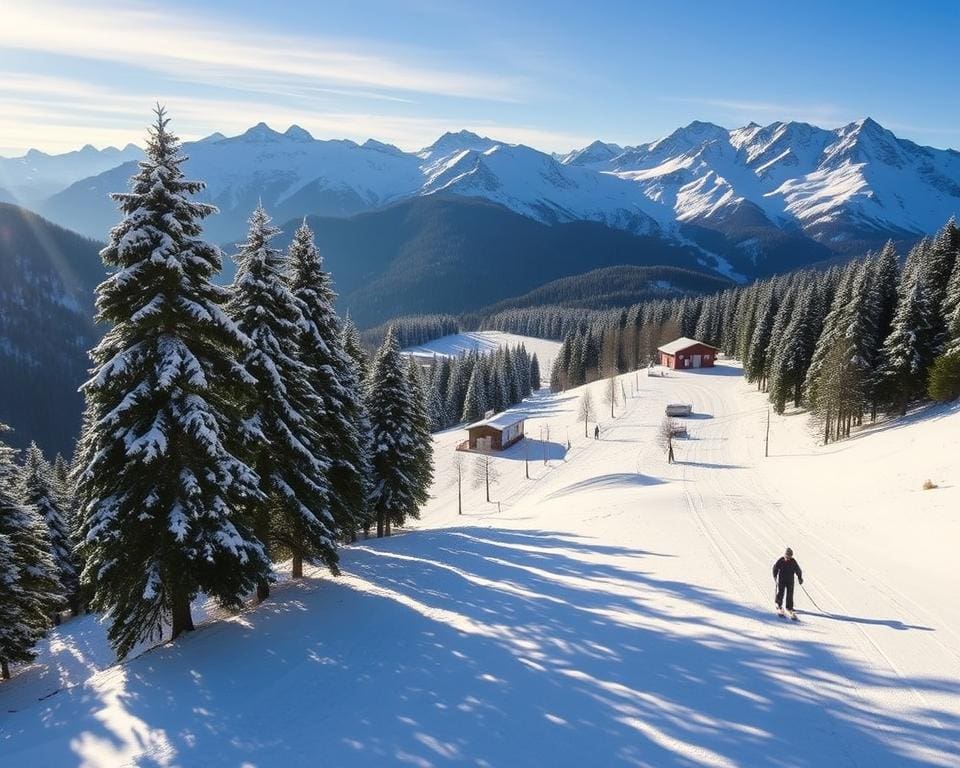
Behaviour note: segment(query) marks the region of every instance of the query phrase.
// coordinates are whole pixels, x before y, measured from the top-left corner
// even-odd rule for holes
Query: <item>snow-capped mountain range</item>
[[[33,149],[20,157],[8,158],[0,157],[0,202],[18,202],[28,205],[34,205],[78,180],[99,174],[128,161],[137,159],[142,156],[142,151],[132,143],[121,149],[111,146],[100,151],[91,145],[85,145],[82,149],[62,154],[52,155]]]
[[[207,182],[206,196],[222,210],[208,225],[210,236],[224,241],[242,236],[246,218],[259,198],[280,222],[307,214],[349,216],[413,197],[443,194],[483,198],[545,223],[591,220],[631,232],[696,243],[706,251],[739,255],[735,264],[769,259],[768,245],[785,241],[816,242],[834,251],[849,251],[893,237],[905,241],[933,231],[960,209],[960,153],[921,146],[901,139],[869,118],[832,130],[797,122],[779,122],[766,126],[752,124],[732,130],[697,121],[657,141],[626,147],[600,142],[559,156],[462,131],[444,135],[420,152],[406,152],[378,141],[318,140],[296,125],[281,133],[261,123],[232,138],[216,134],[186,145],[188,173]],[[118,216],[107,193],[124,189],[138,149],[91,151],[51,157],[31,150],[24,158],[0,159],[0,188],[62,225],[102,240]],[[43,199],[56,182],[66,187]]]

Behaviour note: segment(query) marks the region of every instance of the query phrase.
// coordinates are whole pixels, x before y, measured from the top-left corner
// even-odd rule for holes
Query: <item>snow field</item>
[[[92,616],[69,622],[54,632],[39,662],[0,688],[0,765],[413,766],[957,766],[960,740],[960,618],[947,600],[953,561],[944,555],[957,534],[957,409],[929,409],[895,425],[829,448],[816,448],[799,415],[773,419],[770,459],[763,459],[766,400],[743,381],[735,364],[709,370],[621,376],[629,396],[611,421],[599,381],[589,386],[601,425],[601,440],[585,437],[576,413],[581,390],[539,395],[517,407],[528,413],[527,438],[494,460],[500,475],[489,505],[467,472],[459,516],[453,448],[464,432],[452,429],[435,436],[436,481],[420,522],[398,535],[344,548],[339,580],[314,571],[303,582],[279,584],[268,602],[120,665],[103,670],[103,639]],[[771,565],[787,544],[796,551],[809,593],[827,613],[821,614],[798,589],[799,625],[774,616]],[[677,464],[667,465],[655,438],[667,401],[693,403],[688,439],[676,441]],[[928,475],[942,488],[919,491]]]
[[[542,378],[548,381],[554,358],[560,347],[559,343],[552,341],[498,331],[475,331],[448,335],[422,345],[403,350],[404,354],[412,355],[428,360],[436,356],[447,356],[454,357],[474,351],[490,354],[500,347],[512,348],[523,343],[530,354],[537,354]]]

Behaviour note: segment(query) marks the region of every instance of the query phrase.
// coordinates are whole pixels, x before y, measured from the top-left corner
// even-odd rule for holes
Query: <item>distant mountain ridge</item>
[[[0,157],[0,202],[17,203],[29,206],[35,205],[77,181],[99,174],[126,162],[138,160],[142,155],[142,150],[132,143],[121,149],[112,146],[99,150],[89,144],[76,151],[52,155],[31,148],[24,156],[9,158]]]
[[[561,156],[463,131],[448,133],[416,153],[375,141],[317,140],[295,124],[282,133],[261,122],[234,138],[217,134],[186,145],[187,173],[208,183],[205,197],[222,210],[207,222],[208,237],[221,243],[242,238],[248,213],[261,198],[279,222],[306,215],[345,217],[376,210],[403,200],[440,194],[486,199],[544,224],[591,221],[624,231],[697,246],[705,265],[725,274],[751,277],[787,269],[839,253],[859,253],[890,238],[908,242],[935,230],[951,215],[960,212],[960,153],[916,145],[867,118],[833,130],[798,122],[754,123],[731,130],[709,123],[696,121],[656,141],[627,147],[598,141]],[[134,166],[128,162],[71,183],[34,206],[51,220],[87,235],[103,238],[118,217],[108,193],[124,189]]]

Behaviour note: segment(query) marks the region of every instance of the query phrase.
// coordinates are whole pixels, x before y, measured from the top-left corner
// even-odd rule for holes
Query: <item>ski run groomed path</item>
[[[464,431],[452,430],[435,436],[436,483],[422,520],[389,539],[363,541],[342,550],[343,576],[335,580],[316,569],[303,582],[279,584],[270,600],[235,617],[218,617],[188,637],[113,667],[94,617],[71,620],[52,634],[39,661],[0,687],[0,766],[504,766],[864,766],[960,766],[960,614],[956,562],[960,411],[943,409],[838,445],[817,448],[802,415],[773,418],[770,458],[764,458],[766,400],[743,381],[735,364],[708,371],[620,377],[628,397],[610,420],[601,381],[591,386],[602,439],[586,438],[575,415],[582,389],[525,401],[528,438],[499,457],[491,504],[472,482],[472,455],[464,455],[463,514],[458,516],[453,450]],[[776,617],[771,567],[786,545],[794,549],[816,608],[798,584],[796,623]],[[676,464],[668,465],[656,437],[667,402],[690,402],[689,438],[676,440]],[[921,471],[948,473],[936,491],[920,491]]]

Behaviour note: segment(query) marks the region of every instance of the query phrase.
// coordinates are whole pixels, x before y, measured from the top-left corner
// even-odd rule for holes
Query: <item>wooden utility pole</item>
[[[526,479],[530,479],[529,470],[529,442],[525,438],[524,442],[525,448],[525,473]]]
[[[765,457],[769,457],[769,443],[770,421],[770,410],[768,406],[767,411],[766,429],[765,440]]]

